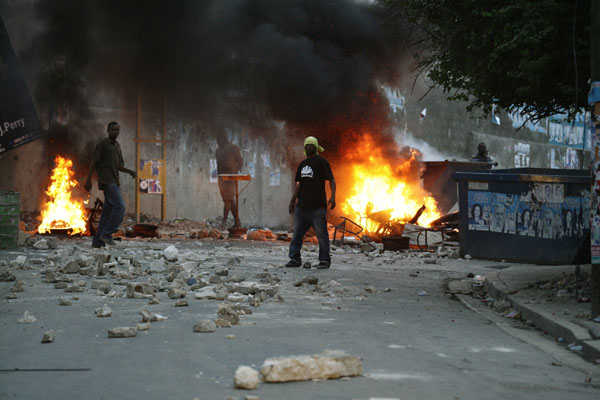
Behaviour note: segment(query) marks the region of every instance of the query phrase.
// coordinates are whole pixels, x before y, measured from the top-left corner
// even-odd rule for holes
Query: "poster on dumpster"
[[[0,154],[30,142],[41,137],[42,131],[38,117],[23,76],[20,69],[17,57],[13,49],[3,21],[0,14]]]
[[[516,233],[516,218],[518,202],[518,195],[499,193],[491,193],[491,208],[490,231],[512,234]]]
[[[163,192],[161,182],[165,183],[165,178],[164,163],[162,159],[159,160],[155,159],[153,160],[140,160],[138,180],[139,180],[139,189],[141,193],[156,194],[162,194]]]
[[[599,152],[600,144],[600,139],[598,136],[600,133],[600,128],[599,130],[593,121],[590,130],[593,141],[593,157],[594,157],[592,165],[594,180],[593,190],[591,192],[590,201],[588,201],[590,208],[590,226],[589,224],[591,241],[591,260],[592,264],[600,264],[600,203],[599,199],[600,195],[600,156]]]
[[[468,208],[469,212],[468,219],[468,230],[476,230],[485,231],[489,230],[491,205],[491,193],[486,191],[469,190],[468,193]]]

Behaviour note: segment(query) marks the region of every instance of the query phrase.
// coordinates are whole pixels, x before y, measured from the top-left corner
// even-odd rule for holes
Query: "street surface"
[[[447,281],[464,278],[468,273],[486,275],[496,263],[472,260],[424,258],[422,253],[361,254],[357,249],[334,249],[331,270],[284,269],[288,248],[285,242],[213,241],[122,241],[107,253],[140,260],[147,273],[129,281],[146,282],[151,277],[165,281],[165,268],[178,262],[166,263],[161,253],[168,245],[176,245],[180,258],[200,259],[195,271],[209,279],[217,267],[228,267],[230,276],[239,274],[249,281],[260,281],[254,276],[266,271],[279,280],[278,291],[285,302],[276,302],[270,297],[232,328],[219,328],[213,333],[195,333],[192,327],[201,319],[215,319],[219,300],[196,300],[192,291],[187,294],[188,307],[175,307],[165,291],[156,293],[161,304],[149,305],[147,299],[125,298],[125,285],[116,285],[116,276],[107,277],[120,297],[104,297],[89,287],[96,277],[70,274],[70,278],[88,283],[83,293],[67,293],[43,281],[49,255],[60,253],[54,259],[99,252],[90,248],[91,238],[59,239],[57,250],[0,251],[0,264],[26,254],[29,267],[9,270],[25,283],[24,291],[16,293],[16,299],[7,299],[15,282],[0,282],[0,327],[0,398],[35,399],[243,399],[250,394],[265,399],[504,399],[600,399],[600,377],[597,366],[581,361],[594,373],[591,380],[586,372],[557,361],[556,355],[569,352],[542,333],[515,321],[515,329],[524,330],[544,346],[531,346],[446,293]],[[325,349],[341,349],[362,359],[364,376],[337,380],[262,384],[252,392],[233,388],[233,379],[237,366],[248,365],[258,370],[267,357],[321,353]],[[138,312],[143,307],[167,317],[131,338],[107,338],[108,328],[134,326],[142,320]],[[316,246],[304,246],[303,261],[317,262]],[[93,311],[105,303],[113,310],[112,317],[98,318]],[[310,275],[317,277],[320,285],[293,286],[296,281]],[[51,329],[57,334],[54,343],[41,344],[42,333]],[[37,318],[35,323],[17,324],[26,310]],[[71,306],[59,306],[59,297],[78,297]]]

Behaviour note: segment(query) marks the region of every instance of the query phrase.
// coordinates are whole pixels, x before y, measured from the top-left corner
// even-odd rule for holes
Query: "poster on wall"
[[[271,171],[269,181],[269,186],[280,186],[280,169],[278,168],[274,169],[276,170]]]
[[[164,164],[163,160],[153,159],[155,160],[140,160],[139,172],[138,179],[140,192],[151,194],[163,194],[161,182],[165,182],[165,177]]]
[[[17,57],[13,49],[1,15],[0,16],[0,154],[30,142],[41,137],[42,132],[41,125],[21,71]]]
[[[216,159],[210,159],[209,162],[209,182],[212,183],[217,183],[218,181],[217,161]]]

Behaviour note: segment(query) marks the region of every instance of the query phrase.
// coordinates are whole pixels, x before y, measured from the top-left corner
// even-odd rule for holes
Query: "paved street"
[[[0,398],[35,399],[125,399],[243,399],[249,394],[265,399],[361,399],[378,398],[411,399],[591,399],[600,397],[599,368],[581,360],[584,371],[559,362],[562,353],[569,353],[541,333],[519,322],[519,328],[551,350],[547,352],[520,340],[445,292],[447,280],[463,278],[469,273],[486,275],[491,262],[443,259],[426,264],[419,254],[384,254],[376,257],[337,248],[331,270],[286,269],[281,267],[287,260],[287,244],[282,242],[199,241],[121,241],[111,255],[141,259],[143,269],[153,272],[136,277],[135,281],[146,282],[150,277],[164,279],[169,264],[156,256],[173,243],[184,257],[200,256],[197,272],[209,278],[220,265],[228,267],[230,276],[236,274],[257,282],[255,275],[266,271],[282,280],[278,286],[283,303],[269,299],[231,328],[219,328],[215,333],[195,333],[192,328],[200,319],[215,319],[218,300],[196,300],[192,291],[187,294],[188,307],[172,307],[176,300],[168,298],[166,290],[158,293],[160,304],[150,306],[147,299],[124,298],[125,286],[115,285],[116,276],[108,276],[119,297],[105,298],[89,287],[95,277],[71,275],[74,280],[86,280],[87,286],[83,293],[66,293],[43,281],[48,256],[57,251],[62,256],[92,253],[89,238],[59,241],[58,249],[37,251],[27,247],[26,252],[0,251],[0,260],[11,261],[21,254],[44,263],[10,271],[25,282],[25,290],[11,300],[6,299],[14,282],[1,282]],[[324,349],[341,349],[362,359],[364,376],[349,379],[271,384],[261,383],[257,390],[246,391],[233,388],[235,368],[244,364],[259,369],[266,357],[321,353]],[[150,329],[133,338],[108,339],[107,329],[134,325],[142,320],[137,310],[144,307],[169,319],[152,323]],[[114,311],[110,318],[97,318],[93,309],[106,304]],[[319,279],[319,285],[294,286],[294,282],[311,274]],[[56,334],[55,343],[41,344],[42,333],[52,328]],[[16,324],[26,310],[38,319],[30,324]],[[60,296],[78,297],[69,308],[58,305]],[[314,245],[304,255],[304,261],[317,261]],[[591,382],[586,382],[586,367],[593,373]]]

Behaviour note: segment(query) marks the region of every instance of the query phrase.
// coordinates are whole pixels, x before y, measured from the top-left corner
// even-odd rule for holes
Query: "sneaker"
[[[107,236],[105,237],[100,237],[100,240],[106,245],[115,246],[116,244],[111,236]]]
[[[320,261],[317,267],[317,269],[329,269],[330,267],[330,262],[326,261]]]
[[[285,263],[285,267],[292,268],[297,268],[301,266],[303,264],[299,261],[295,260],[290,260],[286,265]]]

